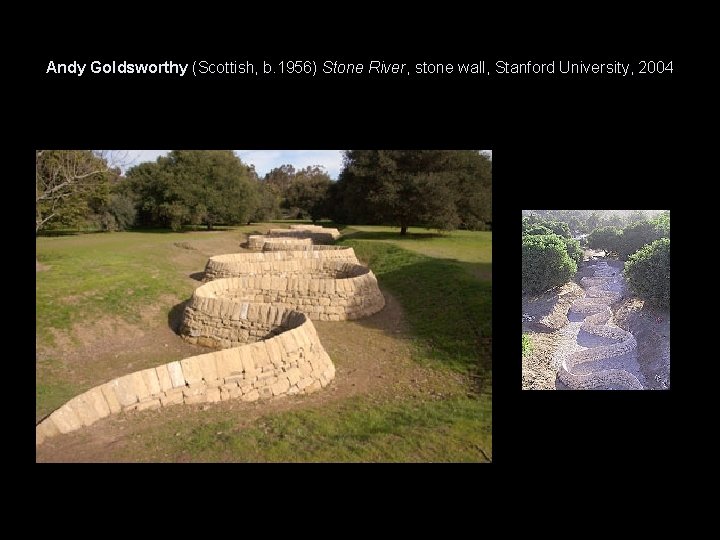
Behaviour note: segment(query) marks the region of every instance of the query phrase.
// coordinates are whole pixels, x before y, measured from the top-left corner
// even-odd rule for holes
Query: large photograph
[[[670,212],[655,210],[523,210],[522,216],[522,390],[666,390],[670,388]]]
[[[476,150],[36,150],[36,461],[50,462],[492,462],[492,204],[492,153]]]

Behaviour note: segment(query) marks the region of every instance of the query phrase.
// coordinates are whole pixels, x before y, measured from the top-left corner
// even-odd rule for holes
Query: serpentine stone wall
[[[270,237],[267,235],[248,235],[247,248],[253,250],[263,250],[266,245],[270,244],[282,247],[279,249],[284,249],[291,246],[302,245],[311,246],[313,243],[312,239],[308,238],[286,237]]]
[[[267,272],[276,274],[285,272],[294,274],[303,271],[305,260],[328,261],[338,261],[359,264],[352,247],[334,246],[317,246],[309,245],[298,249],[277,251],[273,250],[261,253],[238,253],[215,256],[209,259],[205,269],[205,280],[209,281],[220,278],[259,274]]]
[[[286,238],[311,239],[314,244],[332,244],[336,239],[340,238],[341,234],[337,229],[321,228],[317,229],[270,229],[267,235],[270,238]]]
[[[359,264],[352,248],[337,246],[312,246],[313,238],[264,237],[263,246],[273,246],[266,252],[223,255],[210,258],[206,268],[208,282],[196,289],[185,311],[180,333],[189,342],[222,349],[121,376],[96,387],[72,399],[36,425],[36,444],[41,444],[46,438],[80,429],[114,413],[158,408],[178,404],[190,404],[238,399],[250,401],[286,394],[310,393],[328,385],[335,375],[334,365],[321,344],[311,319],[338,321],[366,316],[382,309],[385,302],[371,269]],[[313,229],[310,234],[335,236],[335,232],[326,233]],[[275,252],[274,247],[282,245],[288,249]]]
[[[325,386],[334,378],[335,368],[319,340],[313,324],[305,314],[295,311],[263,305],[246,305],[241,317],[231,328],[230,336],[232,344],[244,342],[243,345],[195,356],[116,378],[75,397],[51,414],[36,426],[36,444],[40,444],[48,437],[80,429],[112,414],[127,411],[153,409],[178,404],[191,404],[222,401],[238,398],[248,402],[283,394],[311,393]]]
[[[558,375],[559,379],[571,389],[623,389],[642,390],[643,386],[635,375],[625,369],[625,359],[637,350],[636,338],[630,333],[610,323],[612,315],[610,305],[620,299],[620,293],[612,287],[619,279],[615,271],[602,260],[595,267],[594,276],[581,278],[581,284],[586,290],[586,297],[576,300],[571,306],[567,316],[583,320],[579,330],[595,340],[588,348],[570,353],[562,361]]]
[[[271,304],[277,308],[294,309],[306,313],[312,320],[336,321],[360,318],[375,313],[384,307],[385,301],[372,271],[361,265],[340,262],[305,260],[308,265],[304,274],[295,274],[284,276],[280,273],[217,279],[197,288],[189,304],[185,309],[181,333],[190,343],[209,343],[213,341],[223,346],[227,346],[226,340],[231,339],[228,330],[242,324],[242,313],[249,309],[251,303]],[[310,265],[320,267],[325,271],[330,266],[336,277],[322,277],[318,274],[313,275]],[[254,327],[257,332],[263,332],[261,328]]]

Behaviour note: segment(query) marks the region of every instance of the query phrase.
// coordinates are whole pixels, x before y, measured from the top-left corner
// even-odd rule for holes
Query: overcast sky
[[[319,165],[325,168],[332,179],[337,179],[342,166],[342,150],[233,150],[245,164],[253,164],[258,174],[261,178],[272,169],[288,163],[299,169],[308,166]],[[143,162],[154,161],[160,156],[166,155],[170,150],[124,150],[119,152],[128,155],[123,161],[127,162],[125,169]]]

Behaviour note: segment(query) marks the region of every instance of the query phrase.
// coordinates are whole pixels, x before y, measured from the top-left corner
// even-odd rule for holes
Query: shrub
[[[569,257],[566,245],[563,238],[557,235],[551,234],[549,235],[527,235],[522,238],[522,287],[524,292],[533,293],[538,293],[563,284],[573,277],[577,271],[577,264]]]
[[[537,224],[532,224],[523,230],[523,235],[544,235],[553,234],[551,230],[541,225]]]
[[[536,235],[543,234],[556,234],[563,237],[568,238],[572,237],[568,224],[564,222],[547,220],[538,220],[533,218],[523,217],[522,224],[523,235],[530,234]]]
[[[553,233],[565,238],[571,238],[572,236],[568,224],[564,222],[560,221],[543,221],[538,224],[551,230]]]
[[[669,308],[670,300],[670,238],[664,238],[655,241],[631,255],[625,265],[624,275],[631,290],[652,305],[663,308]]]
[[[667,231],[660,225],[650,221],[645,220],[631,224],[623,229],[619,244],[616,251],[620,259],[627,260],[629,256],[645,246],[669,234],[669,225]]]
[[[524,357],[532,352],[532,343],[528,335],[524,334],[522,336],[522,357]]]
[[[620,237],[623,233],[615,227],[609,226],[595,229],[587,238],[589,248],[604,250],[607,252],[617,253],[620,242]]]
[[[570,258],[578,265],[582,262],[583,258],[583,250],[580,245],[579,241],[569,238],[563,238],[564,242],[565,242],[567,251]]]

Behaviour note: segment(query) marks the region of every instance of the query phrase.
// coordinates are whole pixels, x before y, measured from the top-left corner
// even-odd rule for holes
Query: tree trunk
[[[406,224],[401,226],[400,234],[402,235],[406,235],[408,226],[407,228]]]

